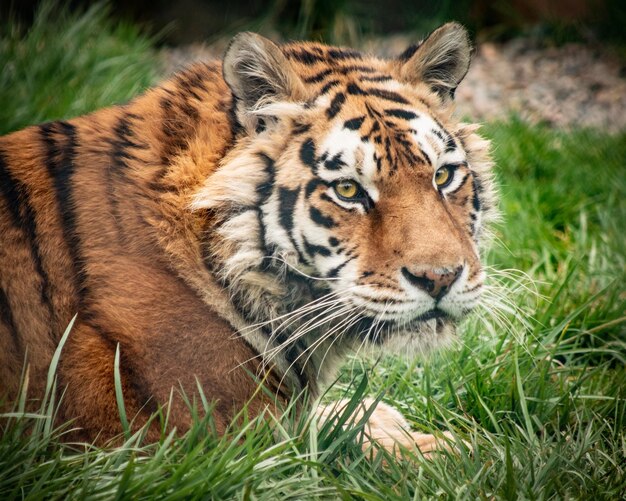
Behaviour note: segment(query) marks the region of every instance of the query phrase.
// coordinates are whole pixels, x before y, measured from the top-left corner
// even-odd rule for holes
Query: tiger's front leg
[[[381,448],[399,458],[403,457],[403,450],[413,450],[418,449],[423,456],[428,459],[437,451],[448,450],[455,450],[454,437],[450,432],[442,432],[438,435],[421,433],[412,431],[409,424],[397,409],[383,402],[379,402],[374,410],[370,415],[364,428],[364,434],[362,438],[362,447],[364,452],[373,449]],[[323,422],[337,414],[341,414],[350,401],[346,399],[318,407],[317,414]],[[365,398],[353,413],[349,422],[359,423],[363,418],[365,414],[375,403],[375,399]]]

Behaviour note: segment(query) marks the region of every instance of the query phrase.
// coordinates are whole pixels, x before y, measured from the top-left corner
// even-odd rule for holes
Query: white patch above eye
[[[441,154],[445,151],[445,143],[435,134],[431,131],[441,129],[433,119],[423,112],[416,112],[417,117],[409,121],[409,124],[414,131],[413,137],[420,148],[428,157],[429,160],[435,165],[437,165],[437,160]],[[441,144],[441,150],[436,152],[431,143],[437,144]]]
[[[360,134],[356,131],[344,128],[342,124],[337,124],[330,132],[326,138],[321,144],[318,149],[318,158],[326,154],[327,158],[332,158],[339,155],[343,164],[339,169],[330,169],[326,168],[323,162],[320,163],[318,171],[321,177],[327,181],[356,176],[356,151],[367,144],[361,140]]]
[[[413,136],[416,142],[432,163],[435,170],[444,165],[449,164],[458,164],[466,161],[466,157],[465,152],[455,140],[455,148],[451,151],[446,151],[447,147],[446,139],[453,137],[425,112],[416,112],[418,117],[409,121],[411,128],[415,130]]]
[[[450,164],[460,164],[466,162],[466,156],[464,152],[459,145],[455,150],[450,152],[445,152],[440,156],[438,160],[437,167]]]
[[[321,161],[318,167],[318,173],[319,177],[330,183],[340,179],[352,179],[358,182],[375,203],[379,198],[379,191],[374,182],[374,178],[377,170],[374,158],[375,150],[374,146],[368,141],[363,141],[359,132],[345,128],[342,124],[337,124],[329,133],[318,149],[318,157],[325,155],[329,159],[335,157],[340,158],[342,165],[335,169],[329,169]]]

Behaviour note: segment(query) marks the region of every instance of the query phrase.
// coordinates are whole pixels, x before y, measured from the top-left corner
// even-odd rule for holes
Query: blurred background
[[[626,2],[622,0],[437,0],[423,1],[389,0],[230,0],[226,2],[210,0],[111,0],[107,2],[88,0],[0,0],[0,34],[4,39],[3,58],[23,59],[23,74],[8,65],[0,79],[5,88],[15,87],[11,82],[20,82],[18,91],[26,97],[36,94],[46,98],[34,112],[42,119],[60,114],[67,107],[78,112],[85,107],[75,106],[76,92],[68,93],[68,100],[58,114],[37,112],[50,104],[50,93],[40,93],[41,85],[81,78],[85,70],[78,71],[77,60],[64,53],[69,47],[75,49],[78,60],[91,57],[96,70],[109,57],[126,55],[126,67],[131,68],[132,56],[146,50],[134,51],[145,41],[153,55],[150,67],[157,73],[149,77],[146,67],[134,77],[139,89],[197,60],[220,58],[231,36],[241,30],[257,31],[276,40],[304,39],[351,46],[386,57],[394,57],[446,21],[457,20],[468,28],[477,48],[470,72],[457,94],[461,114],[483,121],[505,119],[514,114],[526,121],[562,127],[598,127],[614,133],[626,129]],[[31,66],[45,65],[41,57],[50,58],[50,53],[42,53],[44,42],[47,48],[56,46],[62,59],[35,77]],[[33,117],[27,113],[21,118],[11,111],[0,131],[13,130],[30,122]],[[36,64],[26,52],[26,45],[40,53]],[[60,66],[69,70],[61,78],[54,75]],[[69,40],[71,32],[85,37],[84,41]],[[137,89],[133,85],[122,97],[132,95]],[[61,33],[69,38],[64,45],[58,40]],[[106,99],[94,102],[104,105],[117,100]],[[106,43],[97,36],[112,33]],[[92,52],[79,50],[88,45],[94,46]],[[33,88],[24,87],[24,81],[33,81]]]
[[[226,33],[246,29],[278,34],[286,38],[320,39],[326,42],[356,44],[359,37],[411,31],[428,32],[446,20],[454,19],[465,24],[482,40],[505,40],[521,35],[547,39],[555,43],[562,43],[573,40],[590,42],[607,41],[622,43],[626,40],[626,11],[623,0],[442,0],[420,1],[393,0],[230,0],[226,2],[211,0],[114,0],[110,2],[114,17],[140,23],[154,34],[159,34],[160,43],[177,45],[213,39]],[[4,17],[11,15],[23,23],[31,23],[41,0],[2,0],[0,14]],[[90,6],[95,1],[69,1],[71,8]]]

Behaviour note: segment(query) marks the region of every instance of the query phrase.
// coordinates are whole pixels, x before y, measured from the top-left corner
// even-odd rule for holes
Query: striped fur
[[[478,254],[486,223],[495,216],[495,197],[487,142],[478,137],[475,126],[458,123],[452,117],[454,89],[467,70],[469,47],[464,29],[450,23],[394,61],[379,60],[351,50],[310,43],[293,43],[280,47],[252,33],[237,36],[228,50],[223,63],[198,64],[123,106],[105,109],[84,117],[40,125],[0,138],[0,340],[0,392],[9,402],[17,393],[23,361],[29,363],[31,397],[41,397],[48,363],[65,327],[75,312],[79,316],[62,357],[58,375],[66,390],[60,419],[74,418],[82,439],[106,438],[119,431],[112,374],[115,349],[120,345],[123,385],[128,412],[138,414],[136,424],[169,399],[172,386],[194,395],[199,381],[208,397],[218,402],[214,416],[221,431],[235,411],[255,395],[257,373],[281,398],[306,386],[314,392],[333,376],[333,366],[348,352],[364,345],[421,352],[450,340],[456,323],[478,302],[484,276]],[[334,186],[346,178],[360,183],[360,201],[342,200]],[[190,421],[183,398],[173,399],[170,423],[183,430]],[[451,183],[439,189],[432,179],[440,167],[450,169]],[[268,398],[256,396],[250,409],[260,411]]]

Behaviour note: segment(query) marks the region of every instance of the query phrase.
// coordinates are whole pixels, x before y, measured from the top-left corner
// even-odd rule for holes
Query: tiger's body
[[[137,415],[137,425],[170,399],[172,388],[181,388],[192,398],[199,382],[208,398],[216,402],[214,417],[218,432],[223,431],[236,411],[247,403],[251,412],[260,412],[268,400],[258,395],[256,373],[281,400],[306,387],[314,394],[333,376],[332,367],[348,352],[366,344],[422,352],[452,339],[455,324],[477,303],[484,278],[477,250],[484,221],[493,215],[494,198],[487,143],[474,133],[476,127],[458,124],[451,118],[453,93],[469,65],[469,43],[461,26],[448,24],[392,62],[375,59],[350,50],[309,43],[278,46],[252,33],[237,36],[222,63],[197,64],[127,104],[74,119],[40,125],[0,138],[0,343],[0,394],[9,402],[17,395],[24,361],[29,365],[29,396],[41,398],[51,357],[71,317],[78,314],[58,367],[59,387],[65,389],[59,419],[73,419],[83,440],[105,439],[120,432],[112,365],[119,344],[124,398],[129,415]],[[192,419],[182,398],[170,402],[170,423],[184,430]]]

